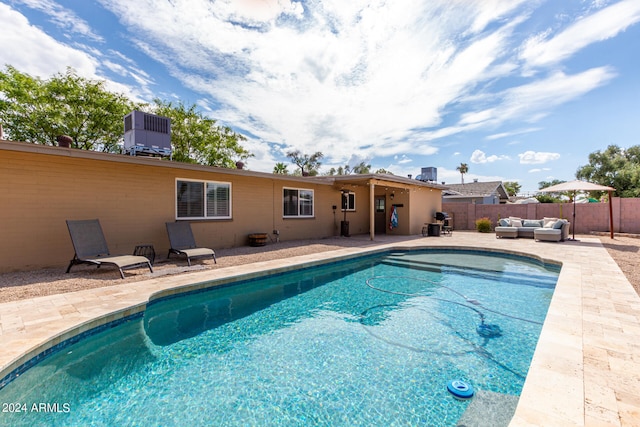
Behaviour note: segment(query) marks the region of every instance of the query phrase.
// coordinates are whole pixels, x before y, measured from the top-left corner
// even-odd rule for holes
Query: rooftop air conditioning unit
[[[131,155],[148,155],[171,156],[172,152],[171,145],[171,124],[169,118],[145,113],[138,111],[133,111],[124,117],[124,146],[125,152]]]
[[[437,180],[437,168],[435,167],[424,167],[422,168],[421,169],[421,174],[417,176],[416,175],[416,179],[424,182],[436,182]]]

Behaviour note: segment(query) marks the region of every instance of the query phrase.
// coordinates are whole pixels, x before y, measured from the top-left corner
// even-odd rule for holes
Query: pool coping
[[[416,238],[373,246],[349,248],[286,259],[261,262],[154,279],[146,281],[0,304],[0,334],[3,344],[0,348],[0,379],[48,349],[101,325],[138,315],[150,301],[203,287],[205,282],[216,280],[227,282],[259,276],[265,271],[280,272],[383,251],[424,248],[491,250],[534,257],[544,261],[562,264],[558,281],[515,415],[510,426],[540,425],[629,425],[640,416],[640,325],[640,299],[620,270],[596,238],[586,238],[578,242],[548,243],[522,239],[513,240],[497,239],[491,235],[456,232],[452,238]]]

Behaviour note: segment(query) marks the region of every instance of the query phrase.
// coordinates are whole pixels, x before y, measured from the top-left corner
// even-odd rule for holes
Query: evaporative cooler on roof
[[[124,148],[127,153],[131,155],[171,156],[172,151],[171,146],[171,124],[169,118],[146,113],[138,111],[133,111],[124,117]]]
[[[425,167],[421,168],[421,174],[416,177],[416,179],[425,182],[436,182],[437,180],[437,168],[435,167]]]

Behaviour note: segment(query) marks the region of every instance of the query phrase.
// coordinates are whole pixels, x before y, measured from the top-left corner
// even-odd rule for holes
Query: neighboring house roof
[[[465,197],[486,197],[496,195],[502,200],[508,200],[508,194],[501,181],[491,181],[489,182],[474,182],[462,184],[445,184],[449,188],[449,192],[454,194],[452,195],[446,195],[443,197],[454,197],[458,198]]]

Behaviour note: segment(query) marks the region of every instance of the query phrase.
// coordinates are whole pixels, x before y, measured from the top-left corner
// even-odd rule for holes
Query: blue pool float
[[[469,399],[474,395],[474,391],[472,386],[464,381],[459,379],[457,379],[449,382],[447,385],[447,390],[457,398],[462,399]]]

